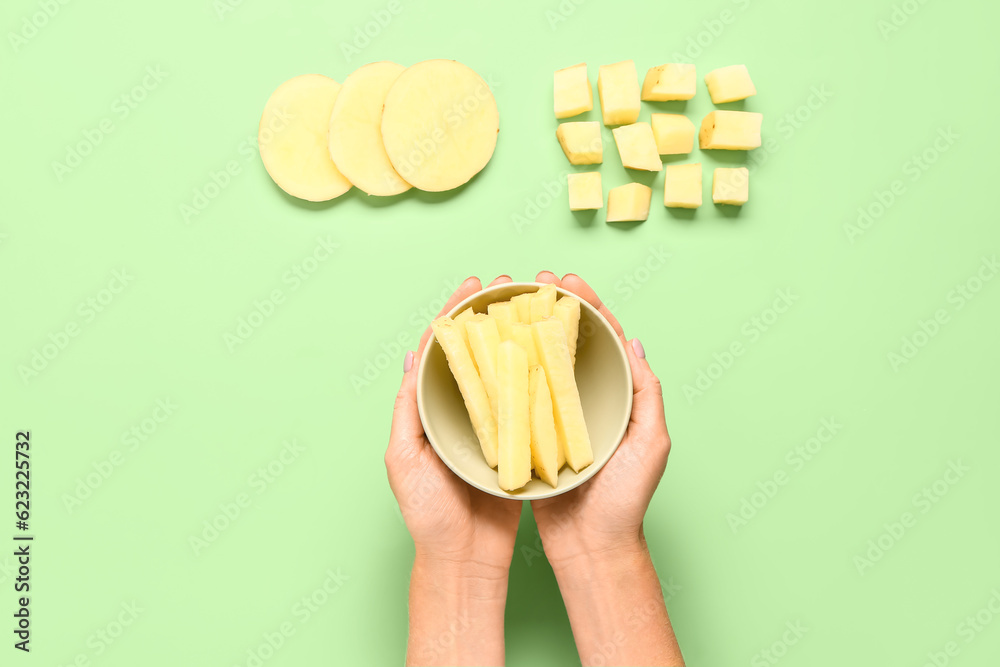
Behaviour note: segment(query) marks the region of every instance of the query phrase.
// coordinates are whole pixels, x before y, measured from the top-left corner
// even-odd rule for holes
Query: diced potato
[[[596,121],[562,122],[557,128],[556,134],[562,148],[570,163],[576,165],[600,164],[603,159],[603,146],[601,134],[600,123]]]
[[[539,361],[536,346],[531,329],[529,324],[521,323],[512,325],[512,336],[514,341],[524,349],[527,355],[529,365],[536,365]]]
[[[384,148],[394,169],[406,182],[422,190],[436,192],[454,189],[467,182],[487,165],[495,150],[499,128],[499,118],[495,99],[486,82],[470,68],[453,60],[436,59],[416,63],[402,72],[387,93],[382,111],[381,130]]]
[[[688,100],[694,97],[696,90],[696,70],[693,64],[669,63],[650,68],[645,77],[642,88],[641,99],[648,101],[659,101]]]
[[[529,366],[529,409],[531,462],[536,475],[543,481],[555,488],[558,483],[558,473],[562,463],[560,462],[558,441],[555,428],[551,396],[543,368],[539,365]]]
[[[603,192],[600,172],[583,172],[567,174],[569,206],[571,211],[599,209],[603,207]]]
[[[489,315],[495,318],[501,342],[512,339],[511,325],[519,321],[518,319],[516,306],[509,301],[504,302],[496,302],[488,305],[487,310]]]
[[[476,314],[471,307],[465,309],[453,318],[454,322],[459,325],[458,330],[472,357],[474,366],[476,367],[478,373],[478,367],[470,345],[467,330],[467,324]]]
[[[759,147],[761,143],[761,134],[762,114],[753,112],[718,110],[711,112],[703,119],[699,135],[700,149],[749,150]]]
[[[432,329],[447,358],[449,366],[463,397],[474,431],[479,439],[484,456],[490,467],[496,467],[498,462],[498,428],[486,390],[459,331],[461,327],[448,317],[442,317],[432,322]]]
[[[599,68],[598,89],[604,125],[622,125],[637,122],[640,111],[640,91],[635,64],[632,60],[628,60],[610,65],[604,65]]]
[[[500,339],[495,318],[488,316],[482,316],[467,322],[466,327],[469,343],[479,374],[491,403],[495,416],[497,412],[497,350],[500,343]]]
[[[553,308],[553,315],[560,320],[563,325],[572,362],[575,366],[576,353],[578,341],[581,306],[579,300],[573,297],[566,296],[559,299],[555,304]]]
[[[532,297],[532,293],[525,293],[512,298],[511,301],[515,306],[517,311],[517,321],[526,324],[530,324],[530,301]]]
[[[742,205],[748,201],[749,189],[749,172],[748,168],[715,168],[713,178],[713,201],[719,204]]]
[[[665,206],[679,208],[696,208],[702,205],[702,170],[700,162],[695,164],[668,165],[665,172],[664,201]]]
[[[559,445],[563,450],[567,462],[574,471],[578,472],[593,462],[593,454],[565,333],[562,324],[558,319],[550,318],[531,325],[541,365],[544,369],[553,405],[553,414]]]
[[[593,109],[593,97],[592,88],[588,77],[586,64],[582,63],[577,65],[556,71],[554,75],[554,105],[555,117],[559,119],[571,117]]]
[[[637,122],[632,124],[620,126],[614,129],[613,133],[623,165],[627,168],[650,171],[662,171],[662,166],[653,132],[649,124],[645,122]]]
[[[693,149],[696,129],[692,121],[683,114],[652,113],[651,118],[651,125],[657,149],[659,155],[689,154]]]
[[[556,299],[557,293],[555,286],[551,284],[545,284],[534,293],[530,302],[530,319],[532,323],[551,316]]]
[[[741,100],[756,94],[756,90],[745,65],[734,65],[710,71],[705,77],[706,84],[713,103],[718,104]]]
[[[528,363],[526,355],[519,345],[509,340],[499,345],[497,366],[499,390],[498,411],[498,473],[500,489],[512,491],[522,487],[530,481],[532,468],[530,442]]]
[[[639,183],[630,183],[610,189],[608,199],[607,222],[645,221],[648,217],[652,191],[649,187]]]

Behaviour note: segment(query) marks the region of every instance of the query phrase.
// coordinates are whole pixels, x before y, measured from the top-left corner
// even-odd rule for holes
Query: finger
[[[561,282],[561,287],[574,293],[588,302],[602,314],[611,325],[623,342],[625,342],[625,338],[623,330],[620,324],[614,316],[603,303],[592,288],[582,279],[575,274],[569,273],[564,276]]]
[[[638,430],[643,436],[640,440],[655,448],[657,456],[665,463],[670,447],[670,441],[665,419],[663,398],[661,384],[646,359],[644,349],[639,339],[632,339],[625,346],[633,378],[633,404],[629,428]]]
[[[535,282],[542,283],[553,284],[557,286],[561,286],[559,278],[553,273],[548,271],[540,271],[536,277]]]
[[[453,294],[449,299],[438,315],[440,317],[445,315],[460,302],[473,294],[482,290],[482,286],[480,281],[477,277],[473,276],[466,279]],[[432,329],[428,326],[421,338],[417,353],[417,357],[421,354],[432,333]]]
[[[505,274],[499,276],[490,283],[489,282],[488,288],[499,284],[508,283],[512,282],[512,278]]]
[[[387,458],[390,451],[395,450],[394,454],[404,456],[408,453],[412,453],[423,440],[424,432],[419,416],[416,400],[416,393],[417,369],[419,365],[419,356],[409,351],[404,360],[404,373],[402,383],[395,400]]]

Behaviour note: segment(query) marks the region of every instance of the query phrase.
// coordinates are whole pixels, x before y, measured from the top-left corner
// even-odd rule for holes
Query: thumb
[[[631,369],[633,381],[633,403],[631,419],[632,425],[647,431],[658,429],[666,430],[662,390],[660,382],[652,370],[645,357],[645,351],[639,339],[632,339],[625,346]]]

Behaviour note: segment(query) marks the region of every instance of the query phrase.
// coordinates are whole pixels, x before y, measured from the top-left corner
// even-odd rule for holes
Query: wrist
[[[616,563],[626,561],[633,562],[639,559],[650,557],[641,526],[636,530],[623,531],[612,534],[593,534],[578,530],[561,530],[557,533],[546,533],[541,536],[547,559],[557,575],[561,573],[569,574],[577,570],[598,567],[612,566]]]
[[[418,547],[414,561],[411,581],[411,585],[417,588],[425,586],[432,587],[449,596],[458,599],[466,598],[486,602],[498,602],[503,605],[506,600],[510,561],[500,562],[479,559],[473,554],[454,552],[444,553],[424,550]]]

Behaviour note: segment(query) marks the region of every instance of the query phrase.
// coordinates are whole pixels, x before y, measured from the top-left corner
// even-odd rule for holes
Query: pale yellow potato
[[[686,154],[692,152],[696,130],[692,120],[681,114],[653,113],[651,117],[651,126],[658,153],[664,155]]]
[[[521,346],[527,354],[529,365],[537,365],[539,362],[537,351],[530,324],[524,323],[517,323],[512,325],[512,340]]]
[[[592,88],[588,76],[586,63],[579,64],[556,71],[554,75],[554,110],[556,119],[560,119],[577,115],[593,109],[593,99]]]
[[[756,94],[756,90],[746,66],[741,64],[716,69],[711,71],[704,78],[713,104],[721,104],[741,100]]]
[[[461,326],[448,317],[442,317],[432,322],[432,329],[447,358],[449,366],[463,397],[474,431],[479,439],[484,456],[490,468],[498,465],[498,425],[487,393],[460,332]]]
[[[648,217],[652,192],[651,188],[641,183],[630,183],[613,188],[609,191],[606,222],[645,221]]]
[[[318,202],[333,199],[347,192],[351,187],[351,182],[340,172],[330,156],[328,147],[330,117],[341,88],[340,84],[330,78],[316,74],[306,74],[286,81],[274,91],[266,103],[259,125],[258,141],[260,156],[266,170],[274,182],[289,195],[308,201]]]
[[[453,60],[428,60],[413,65],[400,74],[386,95],[381,124],[381,133],[385,150],[393,167],[403,180],[422,190],[436,192],[454,189],[466,183],[486,166],[496,147],[499,119],[496,103],[487,83],[472,69]]]
[[[385,151],[381,135],[382,108],[388,91],[397,78],[406,68],[393,62],[383,61],[362,66],[345,79],[330,116],[329,145],[330,155],[340,171],[355,186],[370,195],[389,196],[400,194],[411,188],[394,169]]]
[[[570,352],[572,363],[575,365],[576,354],[578,341],[581,308],[579,300],[573,297],[566,296],[559,299],[555,304],[553,308],[553,316],[560,320],[563,326],[567,339],[567,345]]]
[[[557,294],[555,286],[551,284],[545,284],[534,293],[530,301],[530,320],[532,323],[551,316],[556,299]]]
[[[470,357],[472,354],[472,349],[469,340],[467,330],[467,324],[476,314],[470,306],[464,310],[453,318],[455,322],[459,325],[458,330],[469,351]],[[478,366],[473,355],[473,361],[478,373]]]
[[[747,150],[751,150],[761,145],[761,134],[762,114],[753,112],[715,110],[706,115],[702,122],[699,134],[700,149]]]
[[[531,292],[515,296],[510,301],[515,305],[517,313],[517,321],[524,324],[530,324],[530,303],[532,296]]]
[[[495,318],[501,342],[512,339],[511,325],[518,322],[517,311],[516,306],[509,301],[492,303],[488,305],[487,310],[489,315]]]
[[[661,171],[663,167],[657,148],[657,144],[650,124],[645,122],[637,122],[632,124],[618,127],[613,130],[613,135],[624,167],[637,170],[656,171]]]
[[[640,113],[640,91],[636,68],[633,60],[629,60],[599,67],[598,87],[603,123],[608,126],[629,124],[637,121]]]
[[[512,491],[522,487],[531,480],[531,461],[529,408],[528,364],[526,355],[519,345],[511,341],[499,344],[497,368],[499,390],[498,411],[498,481],[501,489]]]
[[[476,365],[490,401],[494,414],[497,415],[497,350],[500,343],[500,339],[495,318],[488,316],[471,319],[466,325],[469,342]]]
[[[553,404],[553,413],[558,442],[564,453],[566,461],[574,471],[578,472],[593,462],[593,453],[565,333],[561,322],[555,317],[531,324],[541,365],[544,369]]]
[[[695,64],[668,63],[663,65],[653,67],[648,70],[643,83],[641,94],[641,100],[652,101],[688,100],[694,97],[696,90],[696,75]]]
[[[713,176],[713,203],[741,206],[748,201],[749,189],[749,170],[743,166],[739,168],[715,168]]]
[[[596,172],[589,172],[571,173],[567,174],[567,184],[569,207],[571,211],[594,210],[602,208],[604,204],[601,174]]]
[[[562,464],[554,422],[551,398],[543,368],[538,364],[529,367],[529,400],[530,448],[532,468],[540,479],[554,488],[558,485],[558,473]]]
[[[596,121],[577,121],[561,123],[557,128],[556,132],[557,138],[570,164],[577,165],[600,164],[603,160],[603,143],[601,134],[600,123]]]
[[[696,208],[702,205],[702,168],[700,163],[693,164],[667,165],[664,182],[664,203],[666,207],[683,208]]]

